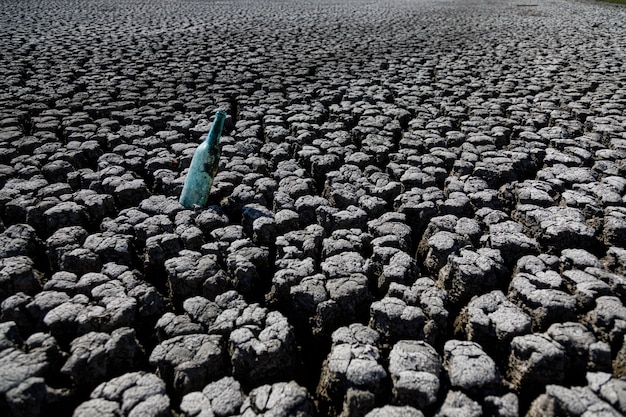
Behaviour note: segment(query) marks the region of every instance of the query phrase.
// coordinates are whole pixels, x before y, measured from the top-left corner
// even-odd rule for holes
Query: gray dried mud
[[[369,416],[618,416],[626,414],[626,11],[625,7],[580,0],[508,1],[471,0],[171,1],[0,1],[0,415],[88,417]],[[177,201],[194,149],[210,127],[216,109],[227,111],[220,166],[206,210],[185,210]]]

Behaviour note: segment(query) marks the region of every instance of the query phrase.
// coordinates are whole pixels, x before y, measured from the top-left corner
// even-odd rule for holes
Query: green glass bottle
[[[221,151],[220,148],[220,138],[226,117],[226,113],[219,109],[216,113],[212,126],[206,138],[198,147],[194,153],[179,201],[182,206],[189,209],[206,207],[211,187],[218,168]]]

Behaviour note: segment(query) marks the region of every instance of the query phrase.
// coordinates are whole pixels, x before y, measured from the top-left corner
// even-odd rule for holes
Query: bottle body
[[[211,129],[206,138],[198,147],[194,153],[182,191],[179,200],[180,204],[189,209],[197,207],[206,207],[211,187],[218,168],[221,151],[220,148],[220,138],[226,116],[225,112],[218,110],[215,116]]]

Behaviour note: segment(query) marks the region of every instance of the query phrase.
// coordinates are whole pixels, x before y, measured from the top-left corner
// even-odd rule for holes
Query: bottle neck
[[[210,144],[217,144],[221,135],[226,117],[226,112],[221,110],[217,110],[215,117],[210,130],[207,136],[206,141]]]

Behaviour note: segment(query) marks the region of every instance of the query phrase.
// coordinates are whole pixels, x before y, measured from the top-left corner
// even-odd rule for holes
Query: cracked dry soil
[[[340,416],[344,417],[423,416],[618,416],[626,414],[626,343],[626,9],[622,6],[575,0],[517,1],[469,0],[232,0],[6,1],[0,3],[0,414],[10,416],[220,416]],[[185,210],[177,201],[194,149],[208,131],[216,109],[227,111],[220,166],[207,210]]]

